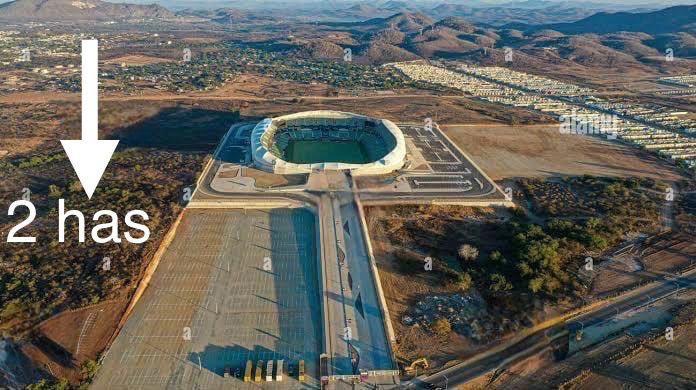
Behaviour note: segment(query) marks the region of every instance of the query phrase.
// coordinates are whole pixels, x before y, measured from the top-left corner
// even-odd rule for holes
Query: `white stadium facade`
[[[256,125],[251,134],[251,146],[254,165],[260,169],[278,174],[295,174],[322,171],[349,171],[354,175],[376,175],[390,173],[403,167],[406,154],[404,135],[397,125],[390,121],[346,112],[320,110],[297,113],[263,120]]]

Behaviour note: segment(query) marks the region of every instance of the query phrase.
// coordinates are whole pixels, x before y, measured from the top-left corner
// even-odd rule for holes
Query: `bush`
[[[464,244],[459,247],[458,252],[460,259],[468,261],[472,261],[476,260],[479,254],[479,253],[478,249],[468,244]]]
[[[457,275],[457,285],[460,290],[464,291],[470,289],[472,286],[472,279],[469,273],[465,272],[463,272]]]
[[[99,367],[97,362],[93,360],[89,359],[82,363],[81,368],[81,377],[83,382],[87,383],[91,383]]]
[[[433,332],[441,336],[445,336],[449,334],[451,331],[451,325],[449,321],[445,318],[439,318],[435,320],[434,320],[431,325],[431,330],[432,328]]]
[[[68,390],[71,388],[68,380],[64,378],[54,382],[50,382],[44,379],[42,379],[35,383],[27,385],[26,388],[28,390]]]
[[[513,287],[507,280],[503,275],[496,273],[490,276],[490,281],[491,283],[489,288],[491,292],[495,292],[506,291],[511,290]]]

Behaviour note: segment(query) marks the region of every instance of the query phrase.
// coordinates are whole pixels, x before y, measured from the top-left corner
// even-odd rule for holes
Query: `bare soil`
[[[263,171],[246,167],[243,171],[244,176],[250,177],[255,179],[255,185],[260,188],[268,188],[284,186],[303,185],[307,180],[307,175],[302,174],[292,175],[277,175]]]
[[[651,243],[649,247],[645,248],[642,253],[642,259],[648,271],[653,272],[661,272],[672,273],[677,272],[696,264],[696,241],[693,235],[686,233],[679,234],[671,234],[663,236]]]
[[[696,306],[693,302],[676,310],[669,323],[674,329],[674,339],[670,341],[665,338],[662,329],[640,335],[632,335],[627,332],[619,333],[596,345],[569,356],[559,362],[550,350],[546,349],[518,363],[508,367],[497,376],[493,377],[490,373],[468,383],[463,388],[469,389],[498,388],[515,388],[603,389],[615,388],[630,389],[659,388],[690,388],[696,379],[692,364],[696,358],[696,324],[694,313]]]
[[[436,272],[404,272],[404,266],[395,255],[397,251],[408,250],[396,244],[390,238],[389,232],[385,231],[379,221],[387,219],[394,221],[400,219],[398,215],[393,214],[394,210],[386,207],[371,207],[366,209],[368,225],[381,280],[397,341],[396,352],[397,358],[401,364],[406,365],[419,358],[426,357],[430,365],[431,371],[453,360],[468,357],[485,346],[453,332],[445,336],[439,336],[427,329],[417,326],[407,326],[401,320],[420,298],[427,296],[451,294],[457,292],[457,288],[441,281]],[[488,211],[462,207],[450,207],[452,217],[479,218]]]
[[[444,132],[461,148],[494,180],[523,177],[547,177],[573,175],[611,176],[624,177],[648,177],[670,181],[678,180],[681,176],[674,168],[651,154],[631,146],[625,146],[596,137],[581,135],[560,134],[558,125],[540,125],[518,126],[496,125],[447,125],[441,125]]]
[[[78,381],[80,377],[80,367],[83,362],[88,359],[96,360],[105,347],[113,334],[128,301],[125,297],[76,310],[66,311],[58,314],[46,320],[37,326],[32,341],[21,346],[21,352],[33,362],[36,371],[47,373],[60,378],[66,378],[72,381]]]
[[[166,62],[172,62],[172,60],[165,58],[148,56],[146,55],[135,54],[131,55],[125,55],[110,59],[104,62],[111,64],[116,64],[118,65],[125,64],[128,66],[141,66],[150,64],[154,64]]]

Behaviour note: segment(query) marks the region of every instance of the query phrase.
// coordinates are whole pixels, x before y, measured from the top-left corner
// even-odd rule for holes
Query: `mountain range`
[[[0,20],[23,21],[50,21],[95,20],[134,19],[165,19],[174,18],[175,14],[162,6],[154,4],[148,5],[143,5],[119,3],[112,3],[99,0],[16,0],[6,3],[0,4]]]
[[[624,31],[644,32],[650,34],[657,34],[681,31],[696,32],[696,6],[685,5],[670,7],[659,11],[640,13],[619,12],[613,13],[600,12],[581,20],[570,23],[559,23],[540,26],[522,27],[526,30],[553,29],[567,34],[588,33],[606,33]],[[508,27],[521,27],[509,25]]]
[[[356,58],[360,61],[374,63],[411,60],[423,58],[460,59],[483,63],[501,63],[505,47],[513,48],[516,54],[516,62],[543,69],[544,64],[553,63],[565,66],[573,66],[621,69],[640,69],[647,70],[665,66],[678,66],[664,62],[666,48],[671,48],[676,57],[685,58],[696,56],[696,33],[694,26],[696,6],[676,6],[659,11],[637,14],[620,12],[612,14],[600,13],[572,23],[531,25],[517,23],[497,27],[479,23],[473,23],[463,17],[451,16],[439,20],[419,12],[403,12],[387,17],[351,23],[343,23],[331,26],[349,32],[357,44],[350,45]],[[340,57],[342,43],[328,37],[311,41],[312,50],[301,50],[297,53],[318,58]],[[694,62],[690,61],[686,66],[692,66]]]
[[[384,17],[375,17],[375,9],[412,9],[411,3],[395,0],[368,5],[363,3],[348,8],[353,12],[373,16],[359,20],[319,21],[314,18],[293,19],[291,10],[283,14],[226,8],[207,10],[183,11],[175,14],[158,5],[139,5],[110,3],[99,0],[17,0],[0,5],[0,20],[67,20],[154,19],[163,20],[195,15],[198,23],[212,23],[237,27],[241,25],[277,26],[266,31],[285,31],[269,35],[269,43],[275,39],[284,43],[281,47],[288,47],[288,27],[277,28],[279,21],[295,30],[304,32],[289,44],[300,56],[320,59],[341,57],[345,47],[351,48],[357,61],[377,63],[425,58],[458,59],[494,63],[506,47],[515,49],[519,59],[532,66],[541,66],[545,63],[586,66],[629,67],[666,66],[662,60],[667,49],[671,49],[677,58],[696,57],[696,5],[671,7],[660,10],[641,13],[618,12],[614,13],[600,12],[572,22],[532,24],[518,22],[501,25],[477,22],[460,16],[440,16],[450,13],[473,12],[463,5],[443,4],[431,9],[436,11],[429,14],[411,10],[394,13]],[[548,3],[543,0],[531,0],[526,3],[514,3],[536,12]],[[567,5],[552,3],[561,9],[573,10]],[[257,27],[248,27],[250,32],[257,31]]]

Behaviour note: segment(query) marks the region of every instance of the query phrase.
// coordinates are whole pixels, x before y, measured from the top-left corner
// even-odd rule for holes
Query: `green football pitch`
[[[351,163],[358,164],[370,162],[365,151],[359,142],[355,141],[336,141],[314,140],[296,140],[290,142],[285,150],[286,161],[300,164],[330,162]]]

